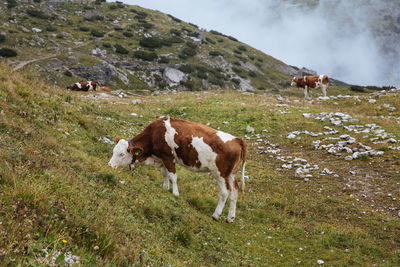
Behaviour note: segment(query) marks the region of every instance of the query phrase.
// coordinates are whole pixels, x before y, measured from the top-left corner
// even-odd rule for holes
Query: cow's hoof
[[[218,221],[219,220],[219,216],[215,215],[212,216],[213,220]]]
[[[235,218],[236,217],[231,217],[230,219],[229,216],[226,220],[227,223],[233,223]]]

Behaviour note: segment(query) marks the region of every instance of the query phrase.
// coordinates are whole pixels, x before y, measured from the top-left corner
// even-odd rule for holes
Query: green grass
[[[398,203],[385,195],[387,191],[398,199],[399,153],[387,149],[384,156],[349,162],[321,151],[308,149],[310,138],[291,140],[285,138],[289,131],[305,129],[318,132],[328,123],[302,118],[301,112],[343,111],[362,120],[378,123],[399,138],[399,125],[374,116],[379,110],[370,110],[367,100],[352,106],[342,99],[337,106],[328,102],[309,104],[291,95],[289,113],[281,114],[275,97],[229,91],[218,91],[139,96],[143,103],[135,105],[130,104],[131,98],[122,99],[109,95],[110,99],[92,98],[91,94],[54,89],[36,78],[36,73],[29,69],[20,74],[3,65],[0,69],[0,230],[0,263],[12,265],[39,265],[37,258],[44,247],[80,256],[83,265],[157,265],[266,266],[315,266],[320,258],[329,266],[365,265],[395,266],[400,264],[400,225],[397,217]],[[281,163],[259,152],[255,135],[248,140],[249,150],[246,173],[251,178],[246,181],[245,198],[238,201],[237,218],[233,224],[212,221],[211,216],[218,199],[217,185],[211,176],[178,168],[179,198],[162,188],[163,179],[159,170],[139,164],[134,172],[124,169],[113,170],[106,166],[114,148],[98,140],[101,136],[131,138],[162,114],[206,124],[238,136],[245,136],[247,125],[251,125],[262,138],[280,146],[284,154],[301,157],[334,171],[339,177],[314,175],[308,183],[294,176],[294,171],[277,170]],[[381,97],[378,102],[398,105],[398,97]],[[356,177],[349,174],[349,169],[357,169]],[[366,192],[368,198],[362,198],[360,192]],[[132,111],[142,116],[131,117]],[[226,207],[222,216],[227,215]]]

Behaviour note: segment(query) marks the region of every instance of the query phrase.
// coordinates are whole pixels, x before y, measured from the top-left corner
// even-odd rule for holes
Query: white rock
[[[134,116],[138,116],[138,114],[136,113],[132,113],[129,115]]]
[[[138,104],[142,103],[142,100],[140,99],[135,99],[131,101],[133,105],[134,104]]]
[[[302,115],[304,116],[302,117],[309,118],[311,117],[311,114],[309,113],[303,113]]]
[[[42,30],[38,28],[32,28],[32,31],[38,33],[42,32]]]
[[[374,99],[369,99],[369,101],[368,102],[372,104],[376,103],[376,100]]]
[[[293,133],[288,133],[290,134],[286,137],[289,139],[297,138],[295,137],[297,136]]]
[[[391,138],[387,140],[387,142],[392,143],[397,143],[397,140],[393,138]]]
[[[317,260],[317,263],[320,265],[324,264],[324,261],[322,260]]]
[[[246,128],[246,132],[250,133],[254,133],[254,128],[252,128],[252,127],[248,125]]]
[[[353,159],[353,157],[351,156],[346,156],[344,159],[348,161],[354,160]]]

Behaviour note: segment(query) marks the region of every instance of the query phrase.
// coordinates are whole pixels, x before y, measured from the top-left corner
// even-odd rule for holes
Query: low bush
[[[123,31],[123,35],[127,37],[131,37],[134,35],[130,32],[125,31],[124,33]]]
[[[90,29],[89,28],[85,26],[81,26],[80,28],[79,26],[79,30],[84,32],[88,32]]]
[[[13,8],[17,6],[17,4],[16,0],[7,0],[7,8],[9,9]]]
[[[192,57],[196,55],[197,54],[196,50],[190,47],[185,47],[182,51],[183,54],[189,57]]]
[[[6,36],[2,34],[0,34],[0,43],[4,42],[6,38]]]
[[[158,48],[162,47],[163,43],[161,39],[157,37],[147,37],[149,38],[144,38],[139,41],[139,45],[143,47],[150,48]]]
[[[253,77],[257,77],[257,76],[256,72],[250,70],[249,73],[248,71],[249,76],[255,78]]]
[[[116,50],[117,53],[124,54],[128,54],[129,52],[128,50],[121,45],[119,44],[115,44],[114,46]]]
[[[212,44],[215,44],[216,43],[213,39],[206,37],[206,41]]]
[[[44,29],[48,32],[53,32],[57,31],[57,28],[53,26],[50,25],[48,26]]]
[[[178,69],[181,71],[185,73],[190,73],[194,72],[195,68],[191,65],[187,65],[188,64],[184,65],[181,65]]]
[[[351,87],[350,85],[350,89],[351,91],[360,92],[365,92],[365,88],[361,86],[353,85]]]
[[[134,57],[140,59],[147,61],[152,61],[158,58],[158,56],[155,52],[151,52],[140,50],[134,52]]]
[[[177,36],[181,36],[181,32],[177,29],[170,29],[170,33],[176,35]]]
[[[29,9],[25,12],[28,12],[26,13],[32,17],[38,18],[41,19],[46,19],[46,20],[51,18],[52,17],[47,14],[41,11],[33,9]]]
[[[104,43],[101,45],[105,48],[111,48],[111,44],[109,43]]]
[[[217,51],[211,51],[210,50],[209,55],[214,57],[219,56],[223,56],[223,54],[221,52]]]
[[[91,35],[95,37],[103,37],[104,35],[104,33],[98,30],[94,29],[91,30]]]
[[[0,56],[3,57],[13,57],[17,56],[17,52],[15,50],[8,48],[1,48],[0,51]]]
[[[232,78],[231,80],[234,84],[239,85],[240,85],[240,80],[235,78]]]
[[[194,87],[194,82],[191,80],[187,80],[189,81],[181,81],[180,84],[184,86],[191,91],[193,91]]]
[[[160,63],[167,64],[171,61],[166,57],[161,57],[158,62]]]
[[[242,51],[247,51],[247,48],[243,45],[239,45],[237,48]]]
[[[167,14],[171,19],[179,23],[183,21],[181,20],[180,19],[173,16],[169,14]]]
[[[228,36],[226,37],[233,41],[238,42],[238,39],[235,38],[231,36]]]

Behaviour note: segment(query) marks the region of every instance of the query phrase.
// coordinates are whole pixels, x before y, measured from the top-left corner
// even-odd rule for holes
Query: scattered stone
[[[324,264],[324,261],[322,260],[317,260],[317,263],[320,265]]]
[[[246,132],[250,133],[254,133],[254,128],[252,128],[252,127],[248,125],[246,128]]]
[[[131,101],[133,105],[134,104],[141,104],[142,102],[142,100],[140,99],[135,99]]]
[[[376,100],[374,99],[369,99],[369,101],[368,102],[372,104],[376,103]]]
[[[112,145],[116,143],[115,142],[106,137],[102,136],[104,137],[100,137],[99,140],[99,141],[103,141],[104,143]]]

